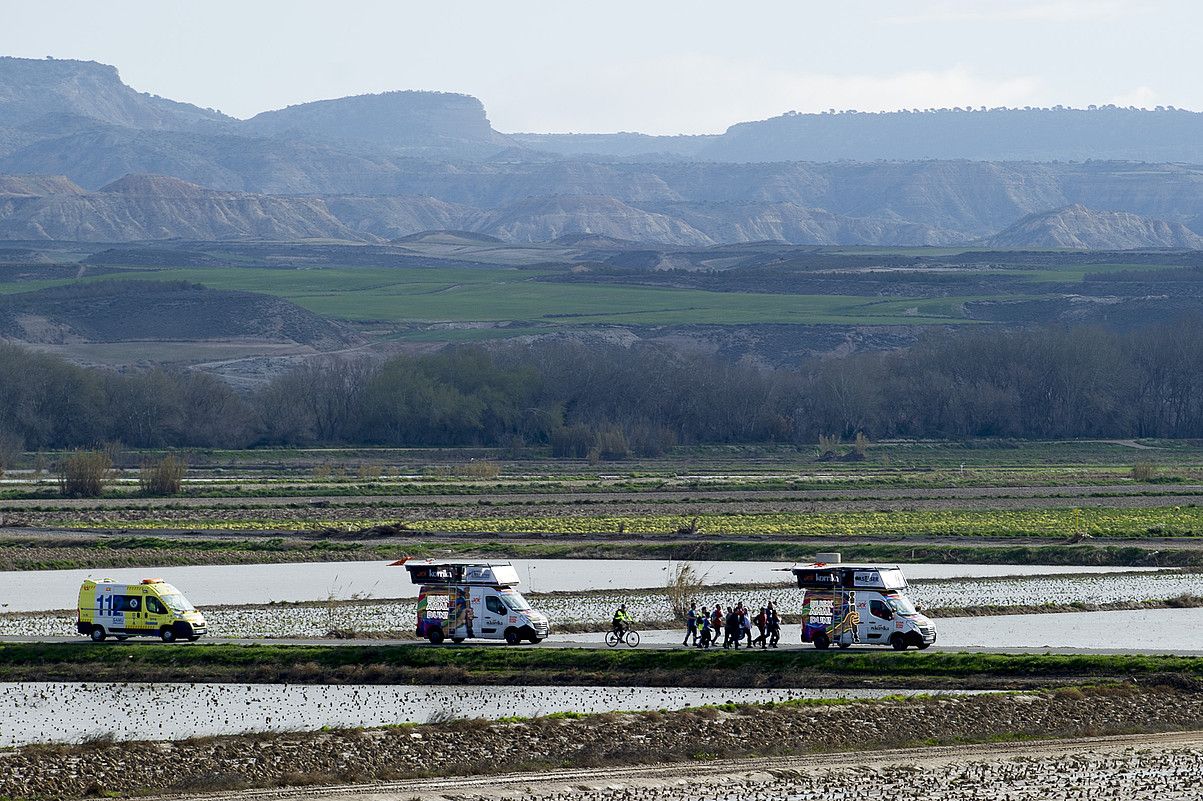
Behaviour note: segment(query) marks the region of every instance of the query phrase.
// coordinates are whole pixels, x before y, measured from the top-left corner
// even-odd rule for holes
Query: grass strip
[[[188,538],[134,537],[115,547],[105,539],[37,540],[33,539],[0,541],[0,570],[91,569],[157,564],[165,566],[228,564],[264,564],[293,561],[348,561],[393,560],[403,556],[430,557],[599,559],[648,559],[793,562],[812,558],[814,553],[830,545],[828,541],[689,540],[639,541],[605,541],[582,540],[539,542],[441,540],[427,537],[372,543],[358,541],[247,539],[198,541]],[[904,543],[838,544],[846,560],[913,563],[1043,565],[1137,567],[1203,567],[1203,549],[1092,545],[911,545]]]
[[[615,650],[485,647],[240,645],[208,644],[168,647],[155,644],[17,643],[0,645],[0,680],[219,681],[322,683],[460,683],[581,684],[627,686],[804,686],[800,682],[822,680],[826,686],[909,679],[954,681],[1002,679],[1031,686],[1073,680],[1173,675],[1192,681],[1203,680],[1203,658],[1156,655],[934,653],[779,651],[766,652]]]

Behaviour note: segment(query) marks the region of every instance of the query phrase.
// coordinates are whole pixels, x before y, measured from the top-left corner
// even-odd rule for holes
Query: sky
[[[638,0],[460,0],[450,3],[362,0],[208,0],[188,3],[157,0],[5,0],[0,22],[0,55],[85,59],[113,64],[133,88],[240,116],[312,100],[399,89],[465,92],[481,99],[495,128],[505,132],[574,132],[719,133],[735,122],[772,117],[788,111],[869,110],[965,106],[1136,105],[1203,109],[1202,3],[1197,0],[792,0]]]

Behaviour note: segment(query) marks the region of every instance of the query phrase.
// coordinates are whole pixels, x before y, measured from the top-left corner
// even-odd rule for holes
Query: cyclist
[[[621,638],[625,637],[626,632],[630,627],[634,620],[627,611],[624,603],[618,607],[613,616],[612,624],[614,633]]]

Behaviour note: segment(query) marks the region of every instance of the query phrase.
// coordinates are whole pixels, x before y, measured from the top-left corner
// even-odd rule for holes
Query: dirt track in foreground
[[[1086,786],[1097,800],[1120,799],[1136,801],[1173,801],[1195,799],[1203,776],[1203,731],[1177,733],[1104,737],[1006,744],[951,746],[761,759],[755,765],[733,770],[710,764],[683,772],[681,764],[564,770],[454,779],[422,779],[373,785],[245,791],[205,796],[206,801],[318,801],[322,799],[353,798],[366,801],[444,801],[448,798],[541,801],[624,801],[633,797],[646,801],[777,799],[793,796],[816,801],[847,797],[888,798],[967,800],[1064,801],[1081,798]],[[1154,774],[1145,780],[1134,772]]]

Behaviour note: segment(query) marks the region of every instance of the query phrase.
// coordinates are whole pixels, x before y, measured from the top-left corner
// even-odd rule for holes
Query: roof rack
[[[800,588],[809,589],[839,588],[846,589],[904,590],[908,586],[900,568],[894,565],[852,564],[847,563],[827,564],[821,562],[807,565],[797,565],[792,568]]]
[[[520,582],[517,571],[509,562],[497,563],[482,561],[440,561],[430,560],[418,561],[406,560],[402,564],[410,574],[411,582],[415,584],[429,584],[438,583],[488,585],[495,586],[517,586]]]

